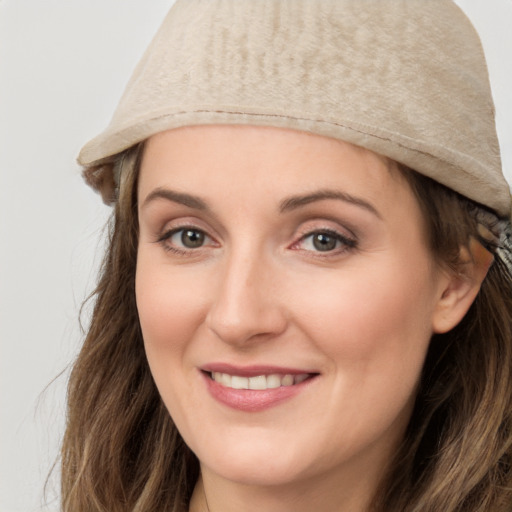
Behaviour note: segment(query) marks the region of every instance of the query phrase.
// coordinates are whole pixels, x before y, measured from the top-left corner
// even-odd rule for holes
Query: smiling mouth
[[[259,375],[248,377],[219,372],[206,372],[210,379],[224,387],[234,389],[261,390],[276,389],[282,387],[290,387],[301,383],[315,376],[316,374],[305,373],[301,374],[279,374]]]
[[[266,365],[257,365],[241,367],[223,363],[212,363],[200,369],[208,391],[212,397],[222,404],[234,410],[253,413],[260,412],[274,407],[304,392],[319,377],[321,373],[289,368],[283,368]]]

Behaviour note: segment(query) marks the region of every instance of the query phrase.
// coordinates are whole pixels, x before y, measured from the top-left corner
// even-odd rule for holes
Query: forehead
[[[154,135],[147,141],[142,160],[138,192],[140,205],[156,189],[169,189],[203,198],[208,204],[250,212],[267,205],[274,209],[288,196],[307,194],[328,190],[343,193],[374,206],[375,210],[391,216],[409,215],[418,209],[416,198],[394,162],[371,151],[340,140],[288,129],[252,126],[213,125],[178,128]]]
[[[271,192],[289,187],[308,189],[339,187],[377,201],[403,193],[409,187],[398,171],[395,163],[380,155],[340,140],[293,130],[268,127],[218,125],[186,127],[167,131],[153,136],[146,143],[139,181],[139,194],[142,200],[154,187],[193,187],[206,193],[220,188],[227,192],[235,188],[240,195],[245,189],[250,196],[262,189]]]

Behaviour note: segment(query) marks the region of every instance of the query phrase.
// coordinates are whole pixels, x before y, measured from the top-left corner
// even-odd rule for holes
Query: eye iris
[[[204,233],[194,230],[187,229],[182,232],[181,241],[184,246],[188,248],[195,248],[200,247],[203,245],[205,237]]]
[[[337,240],[336,238],[328,234],[324,233],[318,233],[313,236],[313,246],[319,251],[328,251],[332,250],[336,248]]]

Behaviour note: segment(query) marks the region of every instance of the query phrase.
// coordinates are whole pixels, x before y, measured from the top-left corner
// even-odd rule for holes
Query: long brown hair
[[[138,239],[137,201],[137,178],[142,150],[140,145],[126,152],[119,161],[121,182],[110,226],[109,245],[94,295],[95,307],[82,349],[74,365],[69,382],[67,427],[62,447],[62,509],[67,512],[186,511],[199,470],[198,461],[183,441],[159,396],[146,361],[135,300],[135,275]],[[425,364],[414,411],[405,437],[374,500],[373,509],[379,512],[509,512],[512,508],[512,296],[512,274],[501,256],[497,254],[477,298],[463,321],[449,333],[433,336]],[[474,238],[495,252],[497,248],[481,237],[477,212],[483,210],[454,192],[409,170],[403,170],[423,210],[428,240],[434,258],[454,271],[460,271],[459,250]]]
[[[431,512],[510,512],[512,508],[512,364],[512,268],[510,264],[510,241],[499,240],[499,233],[493,241],[482,236],[482,220],[486,218],[488,228],[494,231],[498,222],[495,216],[480,206],[428,178],[403,167],[402,171],[416,196],[423,213],[429,246],[435,259],[455,272],[464,273],[460,259],[460,248],[469,246],[472,238],[495,254],[495,259],[472,306],[462,321],[448,333],[434,335],[431,340],[412,417],[405,437],[375,503],[375,510],[384,511]]]

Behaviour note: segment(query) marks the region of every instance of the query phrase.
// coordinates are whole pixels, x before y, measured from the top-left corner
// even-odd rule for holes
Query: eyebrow
[[[144,208],[153,201],[159,199],[163,199],[177,203],[197,210],[206,211],[211,210],[205,201],[198,197],[190,194],[178,192],[169,189],[158,187],[151,192],[145,199],[141,207]]]
[[[380,219],[383,219],[377,209],[370,203],[362,199],[340,191],[324,189],[312,193],[301,195],[292,196],[282,201],[279,208],[280,213],[284,213],[295,210],[302,207],[315,202],[332,199],[342,201],[362,208],[372,213]],[[177,192],[169,189],[158,187],[151,192],[145,199],[141,207],[144,208],[153,201],[159,199],[163,199],[177,203],[195,209],[202,211],[210,211],[210,208],[204,200],[196,196],[186,193]]]
[[[282,201],[280,205],[280,212],[282,213],[294,210],[315,202],[332,199],[342,201],[362,208],[372,213],[380,219],[382,219],[382,217],[376,208],[372,204],[361,198],[353,196],[347,193],[335,190],[327,189],[323,189],[312,193],[290,197]]]

